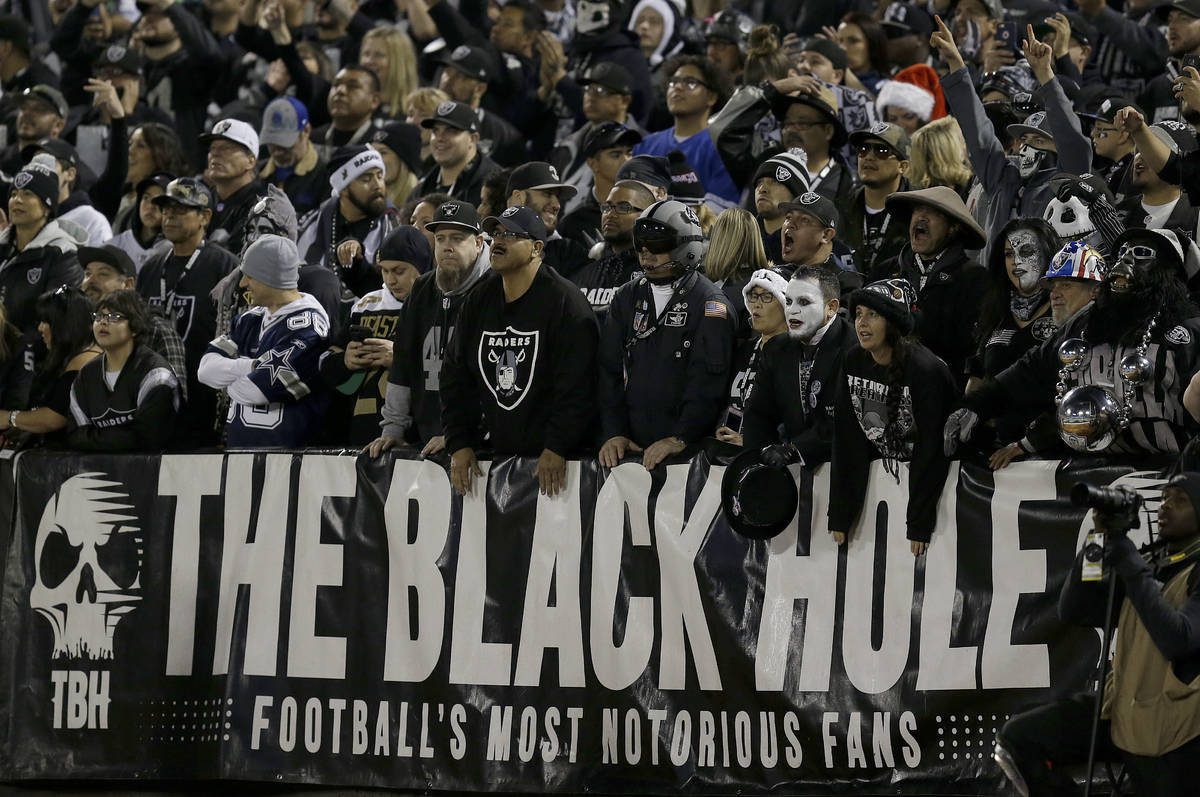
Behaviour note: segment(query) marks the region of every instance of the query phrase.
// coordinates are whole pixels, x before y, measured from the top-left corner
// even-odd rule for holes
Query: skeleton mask
[[[1014,264],[1010,274],[1020,293],[1027,295],[1033,294],[1037,289],[1037,284],[1044,270],[1044,264],[1040,262],[1040,251],[1036,236],[1031,229],[1016,229],[1009,234],[1007,240],[1014,256]]]
[[[1022,145],[1018,152],[1018,167],[1021,180],[1027,180],[1039,170],[1048,166],[1046,162],[1052,153],[1034,148],[1028,145]]]
[[[609,27],[611,16],[611,8],[607,0],[596,2],[592,0],[581,0],[577,7],[576,31],[581,34],[586,34],[599,32]]]
[[[815,279],[796,279],[789,281],[786,294],[785,315],[787,320],[789,336],[806,342],[810,341],[813,337],[825,324],[825,302],[818,283]]]
[[[50,623],[54,641],[53,658],[78,657],[93,659],[112,659],[115,627],[141,600],[142,535],[127,495],[121,491],[121,485],[96,472],[74,476],[62,484],[57,495],[46,504],[38,529],[35,545],[36,582],[30,593],[30,606]]]
[[[1063,242],[1087,240],[1098,233],[1091,219],[1087,206],[1077,197],[1071,196],[1066,202],[1055,197],[1050,199],[1043,217],[1050,224]]]

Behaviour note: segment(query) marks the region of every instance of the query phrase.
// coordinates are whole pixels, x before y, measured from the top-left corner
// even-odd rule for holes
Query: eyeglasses
[[[856,146],[854,150],[856,155],[860,158],[873,154],[876,158],[883,160],[891,159],[897,157],[896,153],[888,146],[881,144],[876,144],[864,143]]]
[[[823,126],[830,123],[822,121],[797,121],[795,122],[786,122],[781,127],[786,130],[794,130],[800,132],[805,132],[815,127]]]
[[[526,233],[512,231],[504,229],[497,229],[491,233],[492,238],[497,241],[510,241],[529,240],[533,237]]]
[[[120,313],[111,312],[107,313],[95,312],[92,317],[94,323],[102,323],[117,324],[126,320],[126,316]]]
[[[595,96],[614,96],[622,93],[597,83],[588,83],[584,89],[584,93]]]
[[[763,305],[769,304],[771,301],[775,301],[776,297],[771,293],[764,291],[751,291],[746,297],[748,303],[752,304]]]
[[[611,203],[606,202],[601,204],[600,208],[603,215],[611,212],[621,215],[626,215],[643,212],[645,208],[637,207],[626,201]]]
[[[697,78],[691,77],[672,77],[667,82],[668,89],[680,86],[689,91],[693,91],[701,87],[711,91],[710,85]]]

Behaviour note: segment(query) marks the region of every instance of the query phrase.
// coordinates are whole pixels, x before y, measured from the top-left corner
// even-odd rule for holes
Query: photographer
[[[1102,627],[1111,571],[1117,574],[1113,619],[1117,623],[1116,650],[1105,686],[1105,705],[1098,731],[1096,759],[1122,759],[1139,797],[1194,794],[1200,751],[1200,569],[1196,568],[1200,547],[1197,509],[1200,505],[1200,473],[1184,472],[1166,485],[1158,512],[1158,546],[1147,562],[1126,534],[1136,520],[1136,509],[1115,514],[1095,512],[1095,531],[1105,534],[1104,580],[1082,581],[1088,549],[1081,551],[1060,595],[1059,613],[1062,620]],[[1061,766],[1081,762],[1087,758],[1096,694],[1079,694],[1011,718],[997,735],[996,758],[1019,789],[1025,784],[1029,796],[1078,794],[1078,790]]]

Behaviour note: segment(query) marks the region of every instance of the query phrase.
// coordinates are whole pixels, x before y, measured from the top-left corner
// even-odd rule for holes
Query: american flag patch
[[[727,318],[727,308],[725,304],[719,301],[706,301],[704,309],[704,317]]]

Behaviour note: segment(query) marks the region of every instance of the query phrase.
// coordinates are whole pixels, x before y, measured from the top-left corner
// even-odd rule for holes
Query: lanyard
[[[814,190],[828,175],[834,166],[835,162],[831,154],[828,161],[821,171],[814,176],[810,176],[810,185]]]
[[[203,238],[184,265],[179,275],[174,282],[174,286],[168,291],[166,280],[166,264],[165,262],[160,276],[160,298],[164,311],[170,314],[176,294],[176,289],[190,271],[197,259],[205,243]]]
[[[867,219],[870,214],[865,213],[863,220],[863,243],[865,247],[869,247],[870,255],[870,259],[862,273],[866,274],[869,270],[873,268],[891,219],[891,213],[885,211],[884,220],[874,241],[869,241],[869,228]]]

